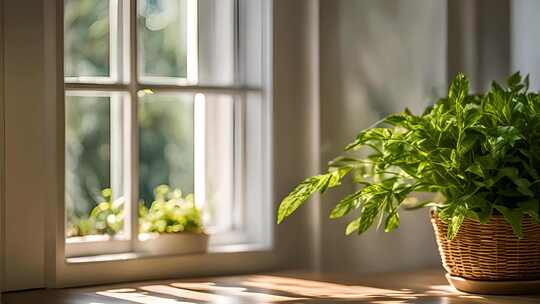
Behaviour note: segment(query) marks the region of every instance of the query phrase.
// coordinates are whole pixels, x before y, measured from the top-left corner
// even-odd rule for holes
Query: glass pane
[[[187,28],[187,0],[139,0],[138,24],[139,42],[139,51],[140,73],[141,79],[148,81],[164,78],[179,78],[184,80],[188,78],[188,54],[187,41],[188,37]]]
[[[264,26],[263,28],[264,19],[268,17],[265,12],[264,6],[269,4],[263,0],[239,0],[238,5],[240,10],[238,24],[238,45],[239,59],[238,66],[243,79],[241,79],[242,84],[249,86],[259,87],[263,85],[263,47],[267,38]]]
[[[237,185],[235,170],[241,171],[241,155],[234,153],[241,151],[241,143],[239,134],[240,126],[235,124],[235,116],[241,117],[241,113],[235,109],[234,98],[229,95],[207,94],[197,99],[196,108],[196,155],[204,155],[196,165],[196,170],[203,170],[202,174],[196,173],[196,197],[204,202],[204,221],[208,229],[213,233],[227,231],[238,227],[233,225],[239,222],[241,214],[241,196],[235,197],[235,185]],[[235,152],[235,143],[238,150]]]
[[[221,85],[230,85],[234,83],[235,79],[235,56],[234,54],[236,42],[235,35],[236,26],[235,19],[235,0],[198,0],[198,30],[199,42],[198,63],[198,82],[202,84]],[[240,53],[238,59],[242,62],[247,59],[246,54]]]
[[[180,189],[184,196],[194,193],[194,124],[193,115],[194,97],[190,94],[152,94],[141,96],[139,104],[139,128],[140,133],[139,142],[139,157],[140,161],[139,170],[139,192],[141,201],[149,208],[154,200],[154,189],[160,185],[168,185],[172,189]]]
[[[110,38],[109,26],[110,22],[109,11],[109,0],[64,0],[64,41],[65,55],[64,68],[66,77],[108,77],[110,74]]]
[[[511,1],[511,27],[511,45],[510,43],[511,66],[510,71],[520,71],[522,75],[531,75],[529,88],[534,91],[540,90],[540,54],[537,49],[540,49],[540,19],[537,17],[540,12],[540,1]]]
[[[121,170],[121,160],[111,165],[111,159],[119,158],[114,155],[116,149],[111,147],[112,139],[122,142],[117,138],[122,125],[121,119],[116,116],[122,112],[119,108],[122,104],[113,96],[89,95],[67,95],[65,106],[65,167],[66,236],[69,237],[102,234],[113,235],[121,232],[123,228],[123,214],[124,204],[120,183],[114,181]]]
[[[249,228],[248,233],[252,239],[256,239],[263,242],[270,242],[272,218],[268,216],[272,211],[273,202],[269,200],[268,190],[267,186],[272,177],[270,173],[269,160],[267,152],[271,149],[271,139],[268,135],[269,117],[271,106],[265,102],[264,95],[259,92],[250,92],[245,94],[241,104],[243,108],[243,114],[245,118],[242,137],[244,142],[245,151],[244,164],[246,174],[244,180],[244,201],[245,201],[243,213],[250,216],[244,216],[242,224]],[[258,204],[252,204],[249,202],[258,202]]]

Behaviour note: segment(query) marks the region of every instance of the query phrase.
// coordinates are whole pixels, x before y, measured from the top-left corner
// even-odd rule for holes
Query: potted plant
[[[206,251],[208,244],[208,237],[203,228],[201,212],[195,203],[193,193],[183,197],[181,190],[177,189],[171,190],[169,186],[165,185],[160,185],[154,189],[155,199],[150,208],[146,208],[142,203],[139,207],[139,220],[140,228],[138,250],[146,253],[166,255],[173,254],[201,253]]]
[[[124,224],[124,198],[122,197],[113,200],[112,189],[110,188],[106,188],[101,191],[101,200],[91,211],[87,218],[79,218],[68,228],[66,233],[68,237],[74,237],[79,238],[83,241],[93,240],[98,236],[103,235],[109,237],[121,232]],[[98,237],[98,239],[104,239]]]
[[[196,253],[206,252],[209,236],[205,233],[200,209],[195,205],[193,193],[182,197],[181,189],[172,189],[166,185],[159,185],[154,190],[155,199],[148,209],[143,203],[139,203],[139,226],[138,243],[136,243],[136,251],[154,255],[166,255]],[[87,218],[79,219],[75,224],[68,228],[67,234],[69,238],[85,241],[107,240],[122,232],[124,224],[124,197],[112,200],[112,190],[108,188],[101,191],[103,200],[94,207]]]
[[[386,233],[399,227],[399,214],[401,210],[431,207],[432,221],[443,265],[450,283],[460,290],[484,293],[506,293],[531,291],[530,286],[538,283],[540,276],[540,236],[539,213],[540,185],[540,96],[535,92],[528,92],[529,79],[517,73],[509,77],[506,89],[494,82],[486,94],[469,94],[469,81],[460,73],[450,85],[448,97],[439,100],[419,116],[406,109],[401,113],[387,116],[372,127],[360,132],[354,141],[345,148],[348,153],[330,162],[326,173],[308,178],[302,182],[282,201],[278,211],[278,223],[282,222],[313,194],[339,186],[346,178],[358,185],[358,190],[340,200],[330,214],[330,218],[340,218],[354,211],[358,216],[347,225],[346,234],[363,233],[376,222],[383,226]],[[433,199],[419,202],[413,199],[421,192],[432,194]],[[361,156],[353,155],[354,150]]]

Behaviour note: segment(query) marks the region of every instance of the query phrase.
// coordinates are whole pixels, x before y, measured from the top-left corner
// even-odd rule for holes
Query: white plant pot
[[[196,233],[164,233],[160,234],[156,233],[141,233],[139,236],[139,241],[137,245],[137,251],[147,254],[156,255],[179,255],[184,254],[205,253],[207,250],[209,236],[204,233],[200,234]]]

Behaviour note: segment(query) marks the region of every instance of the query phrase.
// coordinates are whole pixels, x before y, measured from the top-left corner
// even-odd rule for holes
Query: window
[[[268,184],[269,142],[267,86],[267,52],[263,35],[263,1],[243,0],[64,0],[65,147],[65,213],[66,257],[73,257],[137,251],[140,233],[144,231],[141,208],[149,208],[156,197],[156,190],[166,187],[182,198],[193,197],[195,206],[200,209],[205,230],[210,234],[210,245],[214,250],[229,245],[269,245],[271,216]]]

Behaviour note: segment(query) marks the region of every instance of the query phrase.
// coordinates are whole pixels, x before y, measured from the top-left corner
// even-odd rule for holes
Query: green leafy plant
[[[69,229],[68,236],[81,236],[97,234],[106,234],[113,235],[121,231],[124,221],[124,200],[123,196],[113,201],[112,195],[112,191],[109,187],[101,191],[102,199],[103,201],[97,204],[92,210],[87,219],[79,219],[79,221]]]
[[[154,193],[155,198],[149,209],[142,203],[139,204],[139,224],[140,232],[147,233],[172,233],[181,232],[204,233],[201,212],[195,203],[193,194],[189,194],[183,197],[180,189],[172,189],[166,185],[161,185],[155,188]],[[108,188],[101,191],[103,201],[97,204],[92,210],[87,218],[78,219],[75,224],[68,228],[67,237],[103,234],[113,235],[122,231],[124,223],[124,197],[112,200],[112,190]]]
[[[528,91],[529,77],[522,78],[519,72],[509,76],[506,89],[494,82],[486,94],[469,95],[469,83],[463,74],[458,74],[451,84],[447,98],[441,99],[419,116],[406,109],[401,113],[387,116],[373,127],[360,132],[354,141],[344,149],[349,152],[359,151],[367,157],[357,157],[349,154],[341,156],[330,162],[328,172],[304,180],[282,201],[278,211],[278,223],[280,223],[316,192],[324,193],[327,189],[339,186],[346,177],[359,186],[357,191],[340,200],[330,214],[330,218],[338,218],[355,211],[359,215],[346,227],[346,233],[363,233],[377,221],[388,232],[399,227],[399,209],[415,209],[423,207],[434,207],[439,217],[449,225],[448,238],[452,239],[457,233],[465,217],[486,224],[494,213],[501,214],[512,227],[515,235],[519,238],[523,236],[521,223],[524,216],[530,216],[534,221],[539,222],[540,176],[540,98],[538,93]],[[421,192],[440,194],[443,199],[410,203],[412,197]]]
[[[182,198],[182,192],[178,189],[171,190],[169,186],[165,185],[160,185],[154,189],[155,196],[155,200],[148,209],[141,203],[139,207],[140,219],[140,232],[174,233],[179,232],[203,233],[203,227],[201,213],[195,204],[193,194],[189,194]]]

